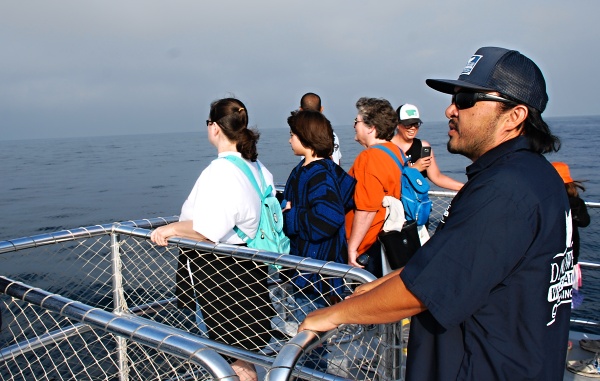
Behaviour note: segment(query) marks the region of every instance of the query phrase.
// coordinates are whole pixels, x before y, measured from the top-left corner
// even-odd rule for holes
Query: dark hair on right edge
[[[560,149],[561,143],[559,138],[551,133],[551,131],[547,123],[542,119],[541,112],[534,108],[513,99],[505,95],[500,95],[516,103],[515,104],[509,103],[508,104],[500,103],[500,107],[502,112],[506,111],[512,108],[517,104],[522,104],[528,108],[528,118],[522,123],[523,135],[529,140],[531,148],[535,152],[543,154],[552,152],[556,152]]]
[[[328,158],[332,155],[334,147],[333,129],[329,120],[324,115],[317,111],[308,111],[303,110],[292,112],[287,121],[292,133],[296,135],[303,146],[314,151],[314,155],[321,158]]]
[[[574,181],[569,183],[565,183],[565,188],[568,195],[574,197],[579,197],[579,193],[577,189],[579,188],[582,192],[586,190],[582,183],[582,181],[574,180]]]
[[[236,147],[244,159],[255,162],[258,156],[257,145],[260,135],[258,131],[248,128],[248,114],[245,105],[237,99],[233,98],[224,98],[212,102],[210,107],[209,120],[217,123],[227,138],[232,142],[236,143]]]

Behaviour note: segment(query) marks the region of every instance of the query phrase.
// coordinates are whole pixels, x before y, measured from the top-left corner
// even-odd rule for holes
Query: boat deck
[[[594,353],[581,349],[579,345],[579,340],[584,339],[600,339],[600,335],[589,334],[581,332],[575,331],[571,331],[569,339],[573,345],[572,349],[568,351],[567,360],[585,360],[594,357]],[[592,378],[584,376],[577,375],[569,371],[565,367],[564,376],[564,381],[588,381]]]

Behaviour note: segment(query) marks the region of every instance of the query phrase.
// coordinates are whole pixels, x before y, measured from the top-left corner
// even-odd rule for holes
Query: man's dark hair
[[[306,94],[302,96],[300,103],[300,108],[303,110],[314,111],[321,112],[321,99],[317,94],[313,93],[306,93]]]
[[[500,109],[502,113],[509,110],[515,106],[515,104],[522,104],[528,108],[528,115],[521,128],[523,129],[523,134],[528,140],[532,150],[538,153],[544,154],[552,152],[556,152],[560,149],[561,143],[559,138],[551,133],[550,129],[546,122],[542,119],[541,112],[534,108],[517,101],[505,95],[501,94],[501,96],[515,102],[513,103],[500,103]]]
[[[362,97],[357,101],[356,106],[358,112],[363,118],[365,125],[374,126],[376,130],[376,138],[388,141],[392,139],[399,121],[397,113],[391,105],[389,101],[383,99]]]

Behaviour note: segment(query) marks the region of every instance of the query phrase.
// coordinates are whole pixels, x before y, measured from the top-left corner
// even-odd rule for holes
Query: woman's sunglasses
[[[460,92],[452,95],[452,103],[460,110],[468,109],[474,106],[476,102],[481,101],[493,101],[505,103],[515,103],[515,102],[499,96],[493,95],[487,93],[473,92]]]

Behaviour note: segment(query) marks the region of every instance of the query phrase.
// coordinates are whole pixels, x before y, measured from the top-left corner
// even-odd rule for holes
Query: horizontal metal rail
[[[578,263],[582,268],[599,269],[600,269],[600,263],[589,262],[583,261],[579,261]]]
[[[99,225],[94,225],[86,227],[82,227],[50,233],[36,235],[28,237],[18,238],[4,241],[0,241],[0,254],[20,250],[48,245],[83,238],[89,238],[101,235],[109,234],[115,226],[128,226],[144,228],[154,228],[174,222],[178,221],[178,216],[173,216],[169,217],[158,217],[154,218],[128,221]]]
[[[78,323],[66,328],[62,328],[45,334],[35,339],[29,339],[7,347],[0,349],[0,359],[6,360],[13,357],[42,347],[47,344],[57,342],[66,339],[70,337],[77,336],[92,329],[88,324]],[[155,313],[164,309],[173,309],[176,305],[176,299],[171,299],[145,305],[136,306],[131,309],[130,313],[137,315],[142,315],[150,313]]]
[[[195,241],[190,239],[180,238],[169,238],[168,242],[179,247],[199,250],[225,256],[230,256],[243,259],[248,259],[258,262],[263,262],[315,273],[347,278],[351,280],[366,283],[378,279],[369,272],[363,269],[335,262],[325,262],[316,259],[264,251],[241,246],[226,244],[216,244],[205,241]],[[125,234],[134,237],[146,239],[150,239],[151,231],[147,229],[122,225],[115,225],[111,232]]]
[[[428,193],[430,197],[432,197],[430,196],[437,197],[452,198],[458,193],[454,191],[429,191]]]
[[[0,275],[0,292],[10,296],[41,307],[90,326],[96,329],[104,331],[150,347],[202,366],[216,379],[220,380],[237,381],[238,377],[226,360],[213,350],[198,341],[195,336],[166,326],[162,324],[126,314],[118,315],[114,313],[92,307],[27,285]]]
[[[80,323],[48,333],[34,339],[25,340],[7,347],[0,349],[0,359],[6,361],[15,357],[34,350],[69,338],[86,332],[92,329],[88,324]]]

